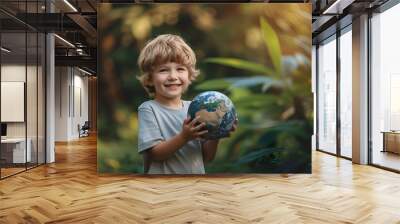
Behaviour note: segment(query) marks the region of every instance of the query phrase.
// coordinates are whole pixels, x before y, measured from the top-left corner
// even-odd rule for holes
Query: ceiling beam
[[[324,9],[322,14],[328,15],[329,14],[333,15],[338,14],[342,14],[344,10],[345,9],[355,1],[356,0],[335,0],[337,1],[333,1],[329,6]]]
[[[70,13],[72,14],[67,14],[67,16],[83,29],[90,37],[96,39],[97,37],[97,32],[96,28],[91,25],[86,18],[81,15],[82,14],[76,13]]]
[[[318,17],[316,21],[312,23],[312,33],[314,33],[324,28],[328,22],[334,18],[336,16],[322,16]]]
[[[93,71],[96,71],[97,65],[97,59],[89,56],[55,56],[55,65],[58,66],[74,66],[87,67]]]

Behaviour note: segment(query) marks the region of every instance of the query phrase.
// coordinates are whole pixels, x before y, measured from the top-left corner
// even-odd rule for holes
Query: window
[[[340,37],[340,154],[345,157],[352,158],[352,38],[351,25],[348,28],[344,30]]]
[[[400,170],[400,102],[399,98],[400,94],[400,67],[399,58],[400,46],[399,42],[400,38],[400,31],[397,27],[400,20],[400,5],[397,5],[379,14],[375,14],[371,19],[371,30],[372,28],[371,45],[371,97],[370,101],[371,107],[371,121],[372,161],[373,164],[393,169]]]
[[[336,153],[336,39],[336,35],[327,40],[327,42],[319,45],[318,52],[318,122],[318,149],[321,150],[332,153]]]

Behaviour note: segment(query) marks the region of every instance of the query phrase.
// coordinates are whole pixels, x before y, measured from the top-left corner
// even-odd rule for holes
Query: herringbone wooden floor
[[[56,163],[40,167],[7,179],[0,181],[0,223],[211,223],[380,223],[400,223],[400,175],[368,166],[351,165],[351,162],[318,152],[313,152],[313,175],[245,175],[209,177],[171,177],[159,178],[128,175],[112,176],[99,176],[96,172],[96,139],[91,137],[67,144],[58,144],[56,150]]]

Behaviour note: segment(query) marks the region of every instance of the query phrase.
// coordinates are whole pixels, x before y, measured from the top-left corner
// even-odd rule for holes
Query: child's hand
[[[189,117],[184,120],[184,121],[181,133],[180,133],[185,140],[188,141],[195,139],[198,139],[202,137],[202,135],[206,134],[209,131],[207,130],[202,130],[203,126],[204,128],[206,124],[204,122],[202,123],[196,124],[198,121],[200,117],[197,117],[190,121],[190,117]]]

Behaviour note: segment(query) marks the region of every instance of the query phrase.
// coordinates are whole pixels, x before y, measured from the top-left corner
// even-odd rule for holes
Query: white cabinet
[[[32,142],[30,138],[27,138],[27,140],[25,143],[25,138],[9,138],[5,139],[1,140],[2,147],[7,147],[8,150],[12,151],[12,163],[20,163],[31,162],[32,160],[32,155],[31,150],[32,146]],[[27,149],[25,152],[25,145],[27,141]]]

